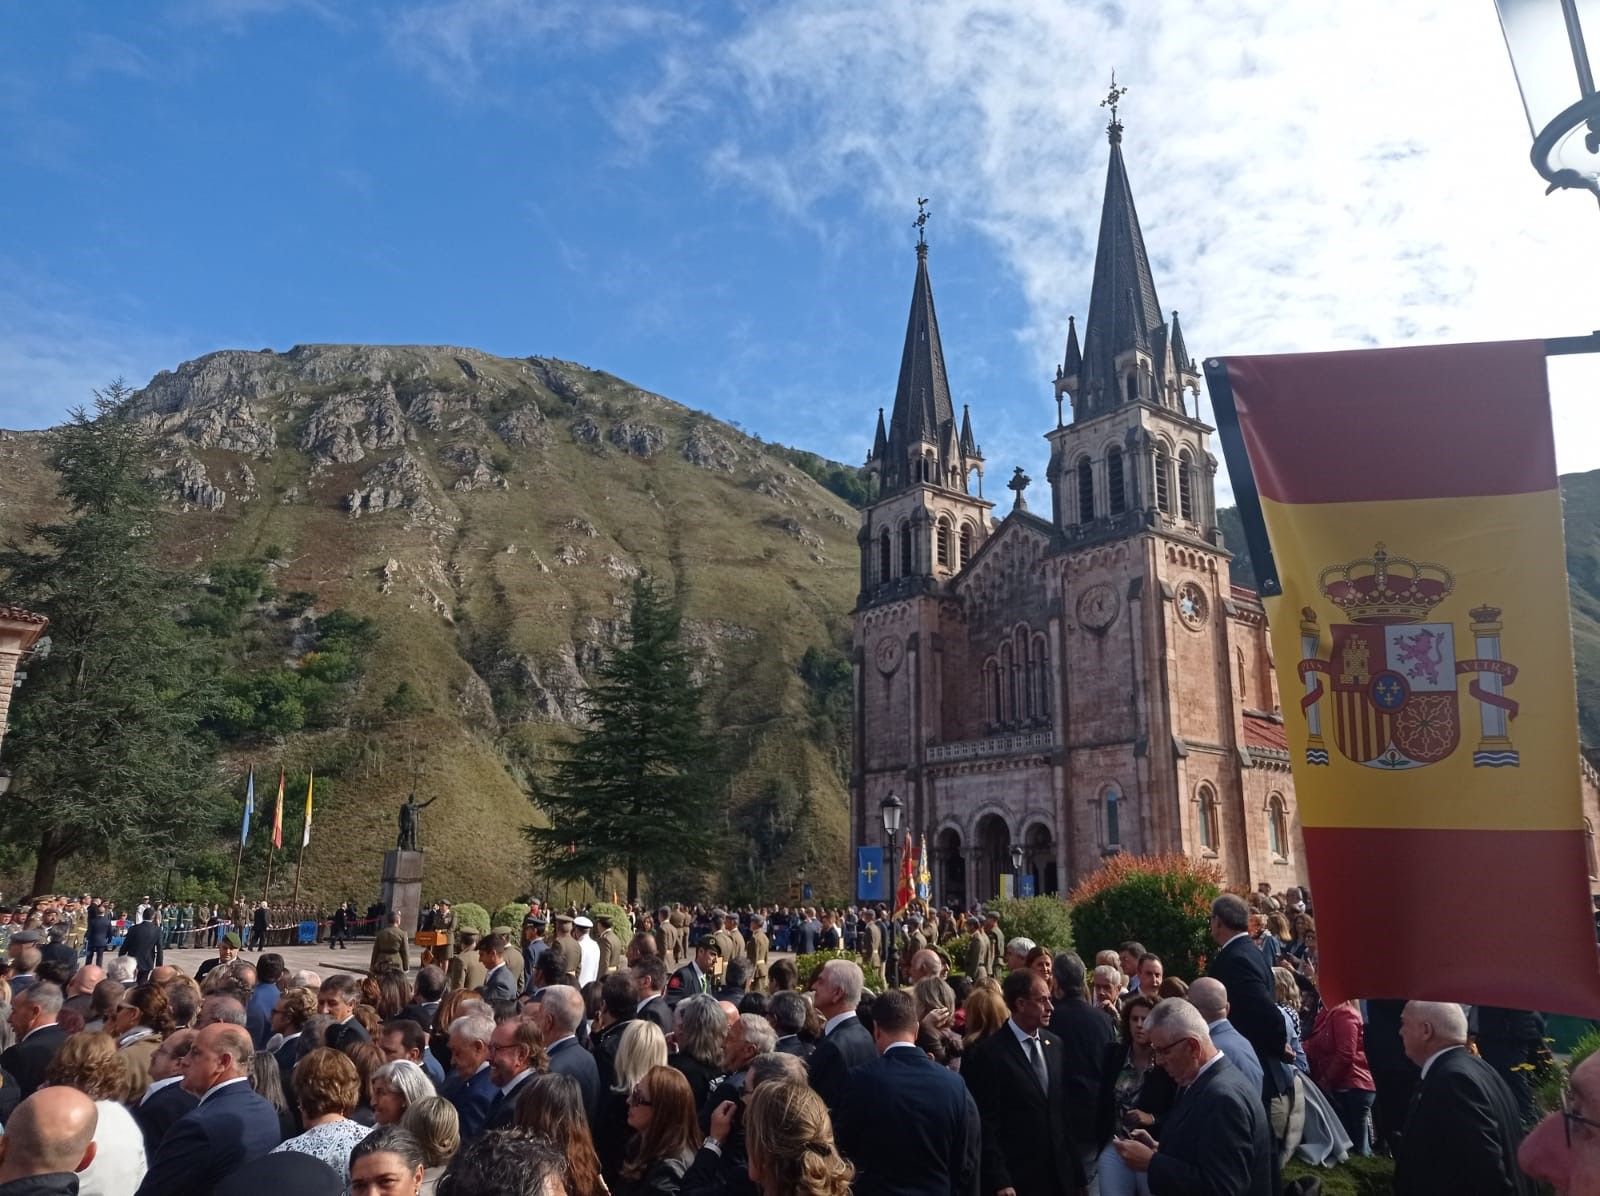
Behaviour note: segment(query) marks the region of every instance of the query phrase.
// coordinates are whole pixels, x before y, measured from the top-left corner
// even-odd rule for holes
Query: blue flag
[[[253,767],[248,774],[246,799],[244,807],[240,841],[242,845],[246,844],[250,828],[250,824],[254,809]]]
[[[889,896],[889,881],[884,871],[884,849],[880,847],[863,846],[857,848],[857,865],[856,888],[858,901],[886,901]]]

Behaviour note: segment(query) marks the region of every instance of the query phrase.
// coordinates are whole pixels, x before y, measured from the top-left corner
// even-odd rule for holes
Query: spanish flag
[[[1542,341],[1210,360],[1205,370],[1269,620],[1304,837],[1324,997],[1416,998],[1600,1015],[1600,981],[1582,820],[1576,699],[1562,521]]]
[[[283,770],[280,766],[280,777],[275,804],[271,842],[274,849],[281,848],[282,844],[282,833],[283,811],[285,791],[285,775]]]

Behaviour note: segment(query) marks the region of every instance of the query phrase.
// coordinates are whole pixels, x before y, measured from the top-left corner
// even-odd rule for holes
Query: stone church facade
[[[852,791],[852,833],[856,843],[879,843],[879,803],[892,791],[902,798],[912,835],[927,835],[936,901],[970,903],[995,897],[1017,843],[1037,893],[1064,892],[1115,852],[1180,852],[1217,861],[1234,883],[1287,885],[1303,879],[1301,835],[1263,609],[1253,592],[1229,584],[1229,553],[1216,524],[1211,428],[1195,416],[1200,377],[1177,320],[1160,307],[1122,156],[1121,129],[1115,118],[1089,310],[1082,337],[1070,320],[1065,357],[1057,372],[1047,500],[1028,501],[1021,469],[1011,478],[1011,510],[998,520],[981,492],[984,462],[966,405],[957,419],[940,343],[925,246],[919,241],[912,303],[894,405],[887,423],[881,410],[870,465],[878,488],[859,533],[861,576],[854,626],[856,736]]]

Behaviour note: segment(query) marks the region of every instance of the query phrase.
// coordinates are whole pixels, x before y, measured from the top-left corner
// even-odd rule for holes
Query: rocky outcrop
[[[325,400],[314,409],[302,428],[298,446],[311,457],[316,465],[359,462],[366,456],[356,427],[365,420],[366,404],[353,396],[337,396]]]
[[[560,525],[565,529],[587,538],[596,538],[599,534],[593,523],[583,516],[573,516],[565,521]]]
[[[686,461],[702,468],[731,473],[740,459],[740,455],[729,441],[702,425],[696,425],[690,429],[680,452]]]
[[[369,450],[389,450],[403,447],[408,440],[415,439],[415,434],[410,427],[392,385],[387,385],[380,394],[369,401],[366,412],[367,426],[361,442]]]
[[[482,445],[466,442],[455,442],[440,451],[441,461],[460,474],[450,488],[460,493],[506,487],[505,479],[495,470],[491,455]]]
[[[575,442],[597,446],[601,443],[601,432],[599,426],[593,418],[586,415],[573,422],[571,429],[571,435]]]
[[[438,509],[429,497],[432,482],[423,466],[408,452],[379,464],[366,472],[361,479],[362,486],[347,496],[343,504],[352,518],[399,509],[408,510],[417,521],[432,521],[439,515]]]
[[[612,444],[633,456],[649,458],[657,454],[666,446],[667,438],[664,429],[651,424],[624,422],[612,426],[608,437]]]
[[[211,483],[205,465],[192,458],[181,458],[168,470],[166,475],[172,500],[190,508],[196,508],[211,511],[221,510],[228,496],[225,491]]]
[[[496,432],[507,445],[514,447],[529,447],[545,443],[548,437],[548,430],[544,416],[537,403],[530,399],[506,414],[496,426]]]

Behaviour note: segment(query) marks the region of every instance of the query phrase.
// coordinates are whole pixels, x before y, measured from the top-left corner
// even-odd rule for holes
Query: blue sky
[[[1054,419],[1049,382],[1069,311],[1084,315],[1106,150],[1098,101],[1113,65],[1126,84],[1127,157],[1164,305],[1179,308],[1196,355],[1582,332],[1598,323],[1574,255],[1592,257],[1596,215],[1587,199],[1542,196],[1492,8],[1352,3],[1324,13],[1247,0],[1199,6],[1059,0],[656,4],[568,0],[152,0],[138,4],[0,2],[0,427],[43,427],[117,373],[134,382],[210,349],[334,341],[447,343],[581,360],[770,437],[856,461],[868,446],[876,407],[891,400],[911,281],[915,197],[932,196],[933,277],[956,403],[969,402],[994,475],[1020,461],[1042,480],[1042,434]],[[1600,466],[1591,366],[1564,364],[1556,382],[1564,470]]]

